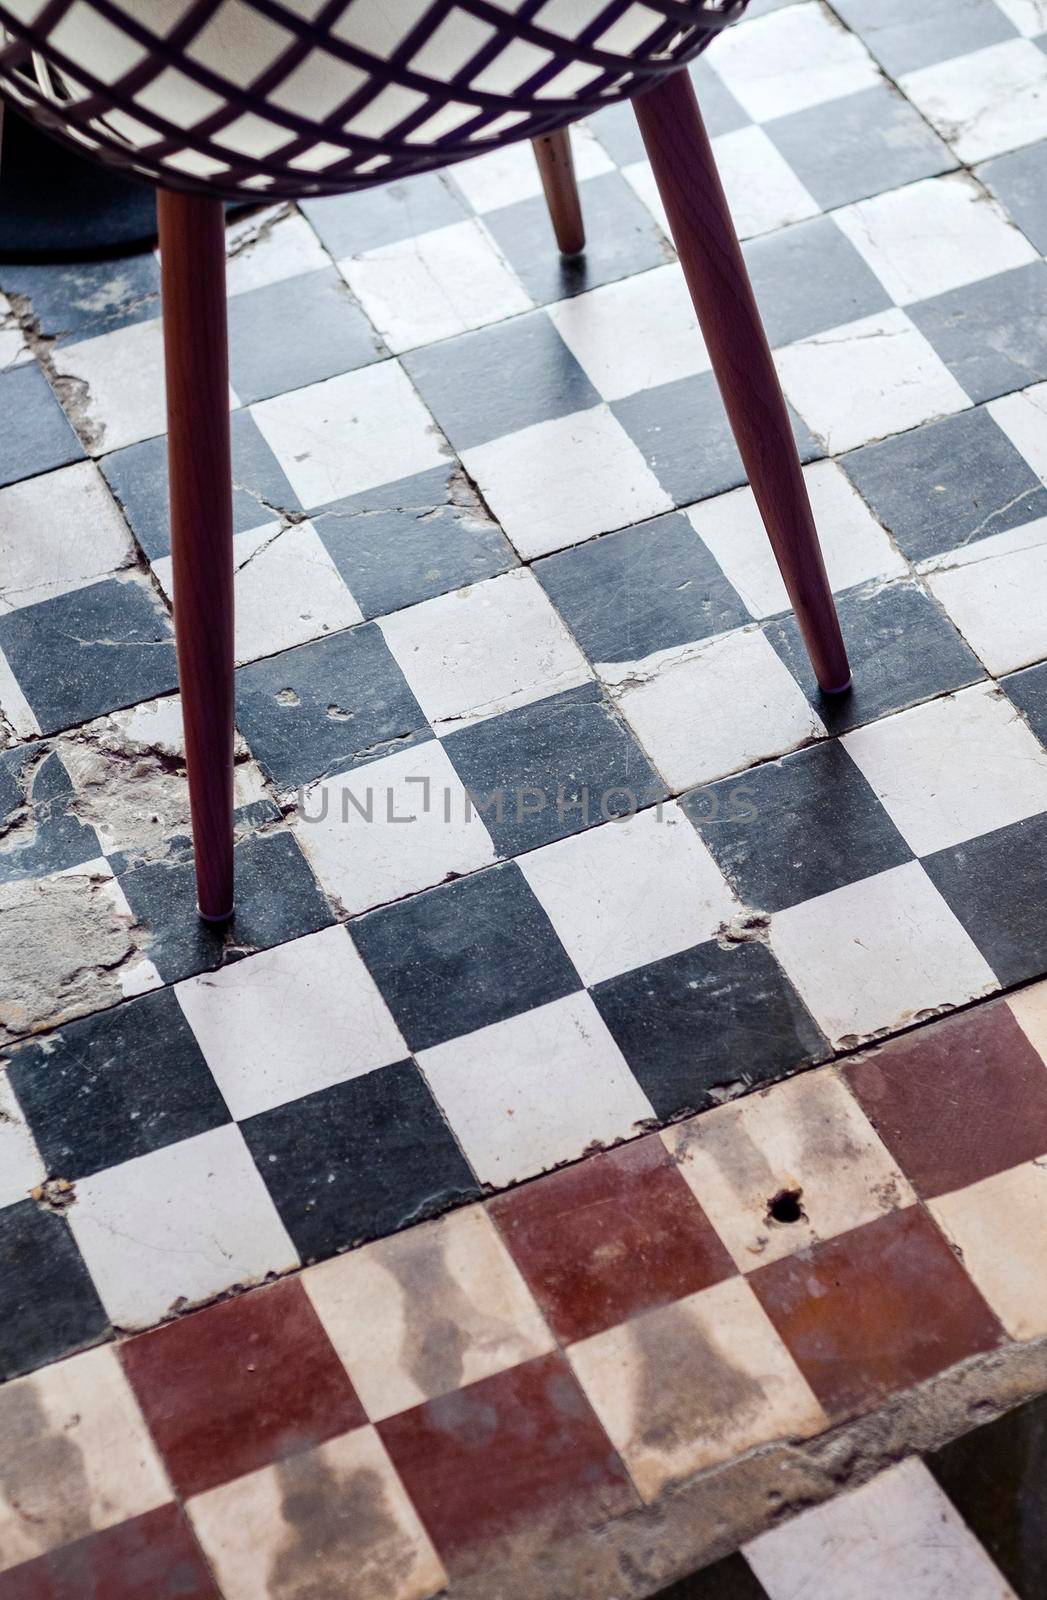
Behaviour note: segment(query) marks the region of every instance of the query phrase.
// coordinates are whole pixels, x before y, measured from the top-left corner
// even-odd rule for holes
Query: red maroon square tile
[[[180,1509],[172,1503],[77,1541],[0,1574],[0,1600],[222,1600],[218,1590]]]
[[[123,1365],[178,1491],[186,1497],[313,1446],[368,1420],[347,1374],[298,1280],[289,1279],[177,1320],[125,1343],[120,1349]]]
[[[921,1382],[961,1360],[1005,1342],[1004,1331],[922,1206],[912,1206],[752,1272],[747,1279],[823,1407],[833,1418],[870,1408],[889,1394]]]
[[[644,1138],[491,1199],[487,1206],[558,1338],[567,1344],[598,1333],[641,1312],[670,1303],[732,1275],[737,1269],[659,1137]]]
[[[973,1009],[882,1046],[844,1069],[847,1081],[875,1127],[920,1194],[928,1198],[955,1190],[1047,1153],[1047,1068],[1005,1002],[996,1002]]]
[[[623,1513],[640,1503],[622,1464],[561,1353],[552,1352],[378,1423],[378,1430],[405,1487],[452,1578],[508,1561],[527,1562],[550,1540]]]

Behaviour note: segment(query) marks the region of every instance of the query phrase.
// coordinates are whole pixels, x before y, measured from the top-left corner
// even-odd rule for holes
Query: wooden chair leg
[[[564,255],[578,254],[585,248],[585,234],[579,195],[575,176],[569,131],[565,128],[554,133],[535,138],[532,142],[558,247]]]
[[[168,425],[168,455],[175,628],[184,725],[200,916],[209,921],[226,921],[233,910],[233,544],[225,263],[224,209],[220,199],[158,190],[158,209]]]
[[[731,426],[821,690],[837,694],[850,687],[850,671],[788,413],[689,73],[680,70],[634,100],[633,105]]]

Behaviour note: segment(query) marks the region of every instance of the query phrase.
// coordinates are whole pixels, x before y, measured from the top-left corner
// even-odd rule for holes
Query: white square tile
[[[1031,38],[1047,33],[1047,0],[995,0],[995,4],[1009,19],[1022,36]]]
[[[855,1490],[845,1493],[772,1529],[744,1547],[742,1551],[771,1600],[792,1600],[807,1593],[833,1600],[866,1600],[867,1596],[878,1594],[925,1600],[1016,1600],[1012,1591],[920,1458],[909,1457]]]
[[[480,327],[534,308],[531,299],[480,222],[469,219],[338,261],[338,268],[386,345],[396,353]]]
[[[740,1270],[747,1272],[866,1223],[899,1207],[915,1203],[915,1194],[863,1112],[832,1068],[823,1068],[710,1111],[662,1133],[662,1141]],[[796,1221],[779,1224],[769,1212],[770,1201],[784,1190],[797,1192],[802,1216]]]
[[[521,557],[528,560],[583,541],[594,535],[631,524],[672,508],[672,499],[660,485],[639,450],[605,404],[589,410],[541,422],[491,442],[462,452],[462,461]]]
[[[834,591],[842,591],[871,580],[906,575],[908,566],[841,469],[832,461],[818,461],[802,469],[830,581]],[[688,518],[755,619],[775,615],[790,609],[790,602],[751,488],[746,486],[688,508]]]
[[[670,263],[560,302],[548,308],[550,318],[603,399],[611,401],[709,369],[710,361],[679,264]]]
[[[520,141],[463,162],[456,163],[449,175],[475,212],[484,213],[541,195],[543,188],[530,141]],[[581,181],[614,170],[614,164],[589,128],[575,123],[569,130],[576,180]]]
[[[399,364],[391,359],[256,404],[250,412],[303,505],[310,510],[340,498],[435,467],[445,461],[449,452],[430,415]]]
[[[493,863],[497,855],[487,830],[441,743],[435,738],[310,787],[292,827],[325,892],[334,897],[345,912],[353,915]]]
[[[264,657],[362,621],[362,613],[312,524],[306,521],[285,526],[274,522],[234,536],[235,659],[238,665]],[[162,557],[152,562],[153,571],[167,596],[173,595],[172,557]]]
[[[1047,56],[1031,40],[1013,39],[902,75],[898,84],[964,163],[978,162],[1047,136]]]
[[[18,738],[28,738],[39,734],[41,730],[35,715],[27,701],[4,653],[0,649],[0,714]]]
[[[243,1119],[405,1058],[409,1053],[385,1003],[344,927],[335,926],[262,952],[215,971],[201,974],[176,985],[175,994],[233,1117]]]
[[[554,1339],[497,1230],[481,1206],[471,1206],[310,1268],[301,1281],[371,1420],[378,1421],[550,1351]],[[441,1335],[454,1328],[452,1341]]]
[[[64,346],[56,353],[56,367],[60,376],[77,379],[84,387],[80,408],[91,453],[96,456],[166,432],[166,414],[162,322],[157,318],[117,329],[78,343]],[[234,391],[230,389],[230,405],[238,404]]]
[[[743,240],[819,214],[821,208],[763,129],[757,126],[749,126],[719,136],[712,141],[715,159],[737,234]]]
[[[31,1189],[43,1181],[46,1171],[30,1127],[23,1116],[5,1072],[0,1069],[0,1209],[25,1199]]]
[[[1047,656],[1047,517],[997,534],[924,564],[927,584],[991,674],[998,675],[1032,664]]]
[[[113,1345],[80,1354],[4,1385],[0,1392],[0,1463],[3,1467],[4,1494],[0,1498],[0,1572],[71,1542],[153,1510],[173,1499],[166,1475]]]
[[[877,67],[856,35],[846,30],[828,9],[815,0],[756,18],[724,31],[710,46],[708,60],[732,94],[755,121],[762,122],[867,88],[881,81]]]
[[[547,913],[584,982],[589,985],[688,948],[711,937],[740,907],[711,854],[675,802],[645,810],[626,820],[593,828],[518,857],[518,865]]]
[[[330,267],[332,261],[303,215],[284,206],[275,206],[234,220],[226,229],[226,287],[229,296]]]
[[[516,570],[424,602],[380,619],[381,630],[423,711],[438,733],[469,725],[589,681],[592,672],[545,593],[529,569]]]
[[[665,211],[649,161],[643,159],[627,165],[621,169],[621,174],[648,210],[666,238],[671,240],[671,231]]]
[[[673,790],[680,790],[742,769],[768,757],[781,755],[826,732],[795,680],[760,630],[748,628],[632,663],[598,664],[597,670],[646,751]]]
[[[980,684],[845,733],[841,739],[913,852],[925,856],[1047,810],[1047,755],[1013,705],[991,684]]]
[[[592,1144],[611,1144],[633,1134],[654,1112],[586,991],[580,992],[417,1053],[418,1063],[480,1182],[502,1187],[581,1155]]]
[[[929,1210],[960,1253],[965,1269],[1013,1339],[1025,1340],[1047,1334],[1047,1275],[1042,1268],[1047,1255],[1047,1153],[964,1188],[928,1201]]]
[[[120,1328],[145,1328],[165,1318],[176,1304],[201,1302],[235,1285],[246,1285],[299,1264],[297,1255],[236,1126],[228,1124],[77,1181],[77,1202],[66,1215],[110,1319]]]
[[[1026,389],[991,402],[987,407],[990,414],[1037,474],[1047,483],[1047,382],[1042,382]]]
[[[823,1031],[836,1046],[848,1046],[864,1038],[920,1020],[938,1009],[959,1005],[999,988],[994,974],[919,862],[909,862],[772,915],[769,935],[771,947]]]
[[[339,1591],[389,1600],[428,1600],[446,1585],[446,1574],[375,1428],[365,1426],[191,1498],[186,1508],[197,1537],[218,1578],[224,1600],[254,1600],[282,1594],[293,1600],[334,1596]],[[304,1532],[303,1516],[318,1532]]]
[[[925,180],[849,205],[834,213],[834,220],[879,278],[897,305],[906,305],[1038,259],[1037,252],[1000,207],[969,174],[955,173]]]
[[[134,561],[134,552],[128,528],[95,464],[88,460],[0,488],[0,612],[32,604],[94,582]]]
[[[970,399],[902,309],[894,308],[780,348],[776,353],[776,362],[785,393],[810,427],[824,442],[828,452],[834,454],[969,407]]]

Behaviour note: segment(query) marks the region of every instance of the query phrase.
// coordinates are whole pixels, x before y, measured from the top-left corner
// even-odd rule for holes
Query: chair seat
[[[296,197],[359,187],[465,158],[505,142],[548,132],[611,101],[627,97],[696,54],[721,26],[741,12],[747,0],[341,0],[157,0],[16,0],[0,0],[0,86],[30,115],[84,148],[165,185],[242,196]]]

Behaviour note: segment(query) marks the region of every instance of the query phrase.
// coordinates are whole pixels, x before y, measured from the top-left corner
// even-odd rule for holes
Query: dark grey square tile
[[[266,285],[229,298],[230,381],[243,406],[373,363],[384,353],[379,340],[334,267]]]
[[[1042,663],[1002,678],[1000,682],[1008,697],[1022,712],[1036,736],[1047,746],[1047,663]]]
[[[253,752],[281,791],[310,782],[324,774],[343,771],[390,752],[388,747],[430,736],[427,721],[376,624],[367,623],[239,668],[236,677],[237,722]]]
[[[864,447],[842,458],[840,465],[909,559],[919,561],[1047,515],[1047,490],[986,409],[977,408]]]
[[[740,1551],[729,1556],[661,1590],[652,1600],[769,1600],[767,1594]]]
[[[239,1125],[260,1173],[302,1260],[320,1259],[372,1238],[382,1237],[478,1195],[479,1185],[413,1060],[407,1060],[370,1072],[247,1119]]]
[[[0,752],[0,834],[4,843],[0,851],[0,882],[45,876],[99,857],[103,852],[94,828],[81,821],[75,812],[76,797],[71,779],[57,754],[48,750],[46,745],[34,742]]]
[[[613,403],[611,409],[644,456],[656,477],[677,505],[684,506],[744,484],[746,477],[714,376],[709,371],[653,388]],[[790,406],[794,432],[803,462],[824,456],[824,450]]]
[[[911,583],[903,581],[880,587],[872,583],[836,596],[839,618],[852,669],[853,689],[844,695],[824,696],[818,689],[794,615],[766,624],[767,637],[813,703],[829,732],[839,732],[985,677],[983,668],[953,626],[923,590]]]
[[[301,208],[324,245],[335,259],[358,254],[463,220],[469,213],[440,173],[425,173],[416,176],[350,193],[301,201]]]
[[[71,1179],[83,1177],[216,1127],[232,1119],[172,989],[166,987],[123,1005],[66,1025],[42,1043],[29,1042],[12,1056],[7,1072],[49,1174]]]
[[[911,182],[954,169],[958,165],[950,150],[908,101],[888,82],[766,122],[763,128],[821,207],[828,209],[866,198]]]
[[[535,563],[535,573],[591,662],[635,661],[662,650],[734,628],[751,620],[742,601],[684,515],[673,513],[571,548]]]
[[[28,297],[42,335],[54,339],[59,346],[88,339],[160,315],[160,276],[158,260],[151,250],[130,256],[92,261],[37,263],[4,263],[0,268],[0,286],[6,294]]]
[[[43,372],[34,361],[0,371],[0,413],[5,418],[0,440],[0,487],[84,458],[85,452]]]
[[[659,1118],[704,1108],[723,1099],[723,1092],[766,1082],[829,1054],[828,1047],[810,1015],[767,948],[758,942],[742,942],[728,949],[712,941],[599,983],[589,992]]]
[[[109,579],[0,616],[0,646],[43,733],[51,733],[175,689],[177,681],[174,643],[168,616],[144,581]]]
[[[515,553],[461,472],[449,464],[324,506],[311,513],[312,523],[365,617],[376,617],[496,575],[517,564]]]
[[[860,36],[889,76],[893,77],[957,57],[1016,36],[1017,31],[993,0],[926,0],[915,7],[910,0],[838,0],[835,9],[842,20]]]
[[[726,87],[708,58],[704,55],[690,64],[689,69],[706,127],[711,138],[751,125],[752,119]],[[754,12],[751,4],[747,9],[749,15]]]
[[[578,186],[586,232],[586,250],[573,257],[564,257],[557,250],[544,196],[537,196],[485,214],[484,223],[531,297],[541,306],[664,264],[667,258],[667,243],[648,209],[618,172],[609,172],[580,182]]]
[[[4,1286],[4,1315],[0,1319],[0,1381],[35,1369],[112,1336],[109,1321],[65,1218],[26,1198],[0,1211],[0,1279]]]
[[[626,101],[605,107],[588,118],[587,124],[605,150],[620,168],[645,158],[645,148],[631,103]]]
[[[148,557],[153,561],[170,554],[170,535],[166,436],[160,436],[125,447],[103,458],[99,464],[138,541]],[[247,409],[231,412],[234,533],[250,530],[279,519],[282,512],[300,512],[301,505],[277,460]]]
[[[686,795],[681,804],[725,874],[747,906],[766,911],[778,911],[911,860],[912,854],[869,784],[838,741],[830,739]]]
[[[1041,814],[928,856],[922,861],[927,873],[1005,988],[1042,974],[1047,968],[1047,814]]]
[[[451,733],[442,743],[472,798],[500,854],[513,856],[614,817],[626,816],[667,796],[668,791],[634,737],[597,684],[587,684]]]
[[[801,340],[891,307],[892,302],[886,290],[830,217],[817,217],[748,241],[742,249],[770,343],[775,347]]]
[[[534,424],[595,406],[600,397],[544,312],[536,312],[410,352],[401,361],[444,433],[457,451],[479,445]]]
[[[554,1000],[583,987],[544,910],[514,863],[507,862],[369,913],[350,924],[350,933],[411,1049],[419,1051]]]
[[[1047,377],[1047,262],[1038,261],[959,288],[907,307],[910,316],[973,402],[989,400]]]
[[[1041,254],[1047,254],[1047,140],[1001,156],[976,169],[976,174],[1003,205],[1013,220]]]

